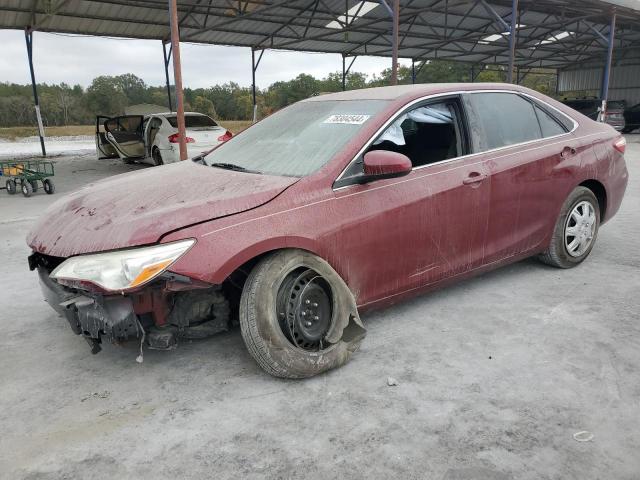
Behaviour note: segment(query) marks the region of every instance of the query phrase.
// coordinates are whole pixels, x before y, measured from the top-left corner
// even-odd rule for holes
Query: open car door
[[[144,117],[140,115],[134,115],[130,116],[123,116],[111,118],[104,122],[105,138],[123,160],[138,158],[143,158],[145,155],[145,151],[143,131],[143,123]]]
[[[96,127],[95,138],[97,155],[99,160],[102,159],[117,158],[118,154],[116,151],[106,138],[106,133],[104,123],[110,119],[110,117],[102,116],[96,116]]]

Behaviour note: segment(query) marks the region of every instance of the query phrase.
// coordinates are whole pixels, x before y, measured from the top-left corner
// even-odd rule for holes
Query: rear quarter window
[[[559,121],[540,106],[535,102],[535,111],[539,121],[543,137],[545,138],[563,134],[567,132],[567,130]]]

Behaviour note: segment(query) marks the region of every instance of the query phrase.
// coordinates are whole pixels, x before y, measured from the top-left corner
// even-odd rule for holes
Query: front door
[[[392,298],[398,295],[474,269],[483,264],[490,191],[489,173],[483,159],[467,157],[466,135],[458,98],[425,105],[430,109],[418,107],[414,113],[403,116],[376,140],[370,148],[391,149],[408,156],[415,167],[407,177],[377,181],[366,184],[340,187],[335,191],[335,217],[349,219],[327,239],[340,254],[334,260],[355,294],[359,305]]]
[[[108,141],[122,159],[144,158],[145,154],[145,145],[143,131],[143,116],[135,115],[137,116],[123,116],[112,118],[104,122],[104,126],[106,134],[105,136]]]

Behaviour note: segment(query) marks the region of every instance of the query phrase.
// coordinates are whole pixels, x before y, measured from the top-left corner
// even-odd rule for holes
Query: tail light
[[[225,142],[231,139],[233,136],[232,131],[231,133],[228,129],[224,134],[218,137],[218,141],[223,142]]]
[[[179,143],[179,135],[180,134],[176,133],[169,136],[168,139],[170,143]],[[195,143],[195,141],[193,138],[189,137],[185,137],[186,144],[187,143]]]
[[[625,153],[626,147],[626,138],[621,136],[614,142],[613,147],[619,152],[623,154]]]

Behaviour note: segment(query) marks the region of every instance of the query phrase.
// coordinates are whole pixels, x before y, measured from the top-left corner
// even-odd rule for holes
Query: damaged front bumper
[[[38,272],[40,286],[46,301],[57,313],[66,318],[73,332],[85,338],[94,354],[100,352],[102,340],[117,344],[130,340],[138,340],[151,349],[168,350],[176,347],[179,338],[197,339],[207,337],[229,329],[231,324],[229,303],[221,287],[201,282],[167,272],[156,281],[138,290],[124,294],[113,294],[59,284],[50,277],[51,270],[64,259],[57,259],[34,253],[29,259],[30,268]]]
[[[115,343],[141,337],[144,332],[135,312],[132,299],[126,296],[105,296],[76,293],[58,284],[51,279],[48,272],[42,267],[38,267],[38,272],[41,288],[46,301],[54,310],[67,319],[73,332],[84,337],[90,345],[92,353],[98,353],[101,349],[100,344],[103,336]]]

